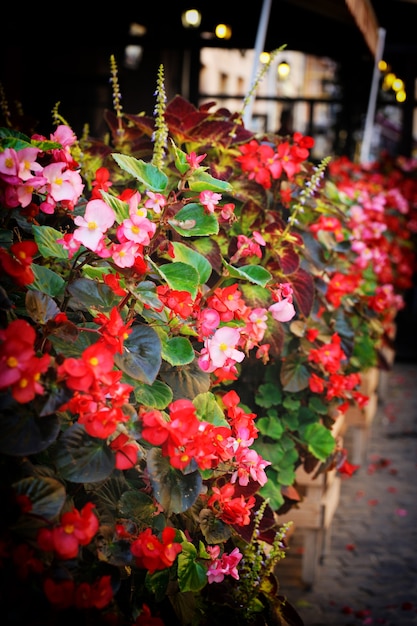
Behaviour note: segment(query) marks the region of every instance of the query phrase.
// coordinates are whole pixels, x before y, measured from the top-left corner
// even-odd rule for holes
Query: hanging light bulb
[[[196,9],[188,9],[182,13],[181,19],[182,23],[185,28],[197,28],[200,26],[202,17],[201,12]]]
[[[284,80],[287,79],[290,73],[290,66],[287,61],[283,60],[278,65],[277,70],[278,76],[280,80]]]
[[[232,31],[230,26],[225,24],[218,24],[215,29],[215,34],[217,38],[222,39],[226,39],[226,40],[230,39],[231,35],[232,35]]]

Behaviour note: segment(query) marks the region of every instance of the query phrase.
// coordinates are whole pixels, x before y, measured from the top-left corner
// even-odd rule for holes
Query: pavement
[[[380,396],[376,413],[371,425],[363,462],[352,476],[342,478],[340,499],[330,527],[325,556],[318,565],[313,584],[308,586],[301,580],[301,563],[303,548],[302,534],[296,528],[289,540],[286,557],[278,564],[277,571],[281,593],[296,610],[305,626],[352,626],[367,625],[404,626],[417,625],[417,361],[395,362],[385,377],[384,392]],[[349,450],[349,429],[344,437]]]

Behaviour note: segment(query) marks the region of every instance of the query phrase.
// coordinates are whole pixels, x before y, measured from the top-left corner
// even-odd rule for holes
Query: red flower
[[[43,550],[48,551],[53,551],[60,559],[72,559],[77,557],[80,545],[88,545],[98,530],[99,524],[98,519],[92,510],[95,506],[91,503],[87,503],[80,512],[75,507],[70,511],[66,512],[61,516],[60,525],[51,529],[45,528],[41,528],[38,533],[37,539],[39,547]]]
[[[150,574],[169,567],[173,564],[177,555],[182,549],[181,543],[174,543],[175,529],[171,527],[165,527],[162,533],[161,542],[152,532],[152,528],[146,528],[131,545],[132,554],[136,557],[139,567],[143,567],[148,570]]]
[[[25,242],[17,242],[10,247],[10,252],[7,252],[4,248],[0,248],[0,267],[13,278],[15,283],[20,286],[24,286],[34,282],[34,273],[30,266],[34,256],[38,251],[37,243],[30,241]]]

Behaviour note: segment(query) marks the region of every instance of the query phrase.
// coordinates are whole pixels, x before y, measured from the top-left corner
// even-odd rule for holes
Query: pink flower
[[[223,582],[225,575],[231,575],[234,579],[239,580],[239,576],[237,566],[243,556],[237,547],[229,554],[224,553],[221,558],[216,560],[211,563],[207,572],[207,576],[209,584],[216,582]]]
[[[74,223],[80,227],[74,231],[74,239],[78,241],[91,250],[96,251],[104,234],[115,222],[115,214],[112,208],[107,205],[103,200],[97,199],[91,201],[87,204],[84,216],[75,216]]]
[[[236,346],[240,339],[240,332],[237,328],[223,327],[216,331],[211,339],[206,340],[206,346],[211,363],[211,371],[217,368],[223,367],[228,359],[231,359],[236,362],[241,362],[244,358],[244,353],[236,349]]]
[[[282,322],[286,322],[291,320],[295,316],[296,312],[292,302],[285,298],[279,302],[277,302],[269,307],[268,310],[276,321]]]
[[[217,193],[209,191],[202,191],[199,196],[199,200],[204,207],[209,213],[213,213],[217,204],[218,204],[222,197],[221,193]]]
[[[165,196],[159,193],[155,193],[147,190],[146,195],[148,196],[148,200],[145,201],[145,207],[153,210],[156,214],[161,213],[162,209],[166,204],[166,200]]]
[[[48,193],[55,202],[65,201],[69,201],[74,204],[76,203],[81,195],[84,188],[81,177],[79,173],[68,169],[65,169],[68,165],[64,162],[48,164],[43,170],[43,174],[47,180],[47,189]]]
[[[19,168],[18,173],[19,177],[22,181],[26,181],[33,177],[33,172],[42,172],[42,166],[36,160],[37,157],[40,151],[38,148],[33,147],[29,147],[21,150],[17,152],[17,157],[19,164]]]

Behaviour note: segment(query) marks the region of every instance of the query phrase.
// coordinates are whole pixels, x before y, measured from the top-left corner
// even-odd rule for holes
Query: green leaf
[[[171,466],[168,459],[162,456],[160,448],[153,448],[148,452],[147,461],[147,467],[151,484],[153,489],[155,498],[163,508],[168,517],[173,513],[182,513],[191,507],[197,499],[201,491],[202,485],[202,478],[199,472],[195,471],[185,474]]]
[[[237,268],[224,261],[224,265],[228,272],[231,277],[243,279],[259,285],[263,287],[272,279],[272,275],[266,269],[259,265],[248,265]]]
[[[212,271],[211,265],[205,257],[198,252],[180,242],[174,242],[172,243],[174,250],[175,260],[191,265],[196,269],[199,275],[199,284],[205,284],[208,280]]]
[[[335,446],[335,440],[330,430],[320,423],[313,423],[315,424],[310,424],[302,431],[302,435],[308,446],[309,451],[317,458],[322,461],[326,460],[334,450]]]
[[[129,216],[129,205],[128,203],[117,198],[111,194],[110,194],[102,190],[100,192],[103,199],[110,208],[112,208],[116,216],[116,223],[121,224],[125,218],[126,220]]]
[[[193,400],[200,393],[207,392],[210,388],[211,382],[210,375],[202,371],[197,362],[193,362],[180,368],[170,366],[168,363],[163,362],[160,371],[160,377],[169,385],[173,392],[174,400],[182,398],[186,398]]]
[[[284,432],[284,427],[282,422],[277,415],[275,416],[261,417],[256,420],[256,425],[260,432],[260,433],[273,439],[279,440]]]
[[[137,490],[129,490],[123,493],[118,503],[118,514],[122,517],[128,519],[134,519],[139,525],[152,525],[152,522],[155,516],[155,510],[156,508],[153,500],[149,495]]]
[[[179,291],[188,291],[193,299],[196,297],[198,291],[199,277],[197,270],[189,264],[178,262],[167,263],[159,266],[152,262],[153,267],[157,270],[161,277],[163,277],[171,289]]]
[[[329,409],[327,405],[318,397],[317,396],[312,396],[309,400],[308,402],[308,406],[310,410],[317,414],[321,415],[325,415],[327,414]]]
[[[282,363],[280,378],[284,391],[293,392],[298,392],[308,388],[310,375],[308,368],[302,363],[290,358],[289,358]]]
[[[172,391],[168,385],[160,380],[156,380],[150,385],[143,383],[132,381],[129,380],[125,381],[134,386],[134,393],[136,402],[147,407],[163,410],[173,401],[173,395]]]
[[[63,233],[49,226],[36,226],[32,226],[34,238],[40,253],[45,258],[50,258],[68,260],[68,251],[60,244],[56,242],[63,237]]]
[[[54,300],[47,295],[39,291],[28,290],[26,294],[25,301],[26,308],[29,315],[34,322],[38,324],[46,324],[47,321],[55,317],[60,311]]]
[[[50,269],[36,264],[31,265],[35,278],[35,280],[27,287],[31,290],[38,291],[53,297],[60,295],[64,290],[66,283],[64,279],[58,274]]]
[[[13,456],[27,456],[41,452],[45,450],[54,443],[59,433],[59,422],[56,415],[48,415],[40,418],[35,414],[31,403],[25,404],[19,404],[13,400],[11,396],[2,394],[1,401],[1,425],[0,452],[6,455]]]
[[[275,405],[276,406],[281,404],[282,398],[282,393],[281,389],[278,384],[272,383],[267,383],[259,386],[255,395],[255,400],[257,405],[264,408],[269,408]]]
[[[221,193],[231,193],[233,189],[232,185],[226,181],[223,181],[215,178],[205,171],[201,171],[201,169],[199,169],[194,172],[193,176],[188,179],[190,189],[195,192],[207,191],[211,191]]]
[[[219,226],[217,218],[214,214],[207,213],[202,205],[195,203],[189,203],[176,213],[175,218],[168,220],[169,224],[173,227],[176,232],[185,237],[189,237],[209,235],[213,235],[217,234],[219,230]]]
[[[35,515],[50,521],[57,517],[65,502],[66,498],[66,492],[63,484],[54,478],[48,477],[39,477],[29,476],[11,485],[18,495],[26,495],[29,499],[31,503],[31,515]]]
[[[68,286],[68,290],[72,297],[69,304],[72,308],[84,310],[86,309],[97,310],[101,312],[105,312],[109,311],[118,304],[120,298],[116,296],[111,288],[105,284],[86,278],[79,278]]]
[[[124,372],[132,378],[151,385],[155,380],[161,365],[161,343],[158,335],[152,327],[144,325],[135,325],[132,330],[123,347],[123,354],[116,353],[114,357],[115,364]]]
[[[281,491],[281,486],[278,481],[277,472],[272,472],[269,468],[267,472],[268,480],[265,485],[263,485],[259,492],[263,498],[268,500],[271,508],[276,511],[284,504],[284,498]]]
[[[204,588],[207,584],[207,569],[197,561],[197,551],[192,543],[186,541],[182,543],[182,550],[178,555],[178,579],[180,591],[184,592],[188,591],[197,592]]]
[[[197,414],[200,419],[215,425],[218,426],[228,426],[228,423],[224,415],[224,412],[217,402],[216,397],[212,392],[205,392],[207,393],[202,393],[195,397],[193,401]]]
[[[168,177],[152,164],[137,159],[131,156],[117,153],[112,153],[112,156],[118,165],[125,171],[132,175],[137,180],[143,183],[147,190],[161,193],[166,189],[168,181]]]
[[[61,354],[66,358],[74,357],[75,358],[79,358],[84,350],[97,341],[97,337],[96,333],[86,332],[80,332],[74,341],[69,342],[65,336],[61,336],[50,334],[48,338],[51,342],[56,352]],[[83,326],[85,328],[91,328],[95,330],[97,329],[97,325],[87,321]]]
[[[189,340],[184,337],[174,337],[162,342],[162,358],[173,366],[178,366],[191,363],[195,358],[195,352]]]
[[[113,453],[108,446],[105,440],[91,437],[79,423],[75,423],[64,432],[61,437],[55,453],[55,462],[60,474],[63,478],[75,483],[92,482],[98,482],[104,480],[109,477],[114,468],[115,458]]]

